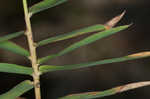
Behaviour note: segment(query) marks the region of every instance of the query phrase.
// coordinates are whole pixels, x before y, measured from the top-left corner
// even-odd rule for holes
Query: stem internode
[[[26,34],[29,46],[30,52],[30,60],[32,64],[33,72],[33,81],[34,79],[33,84],[34,82],[35,95],[36,99],[41,99],[40,83],[40,74],[37,60],[37,56],[36,53],[37,55],[36,48],[35,44],[36,44],[33,40],[33,36],[32,32],[33,34],[32,30],[30,18],[31,16],[29,12],[28,11],[27,0],[23,0],[24,12],[25,16],[26,28]]]

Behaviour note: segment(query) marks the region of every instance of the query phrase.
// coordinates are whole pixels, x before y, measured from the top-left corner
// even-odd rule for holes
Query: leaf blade
[[[32,6],[29,10],[29,11],[31,14],[32,15],[47,9],[50,8],[54,7],[67,1],[68,0],[44,0]]]
[[[17,85],[13,88],[7,92],[1,95],[0,94],[0,99],[15,99],[23,94],[28,91],[32,89],[33,87],[32,82],[28,80],[27,80],[25,81],[24,81]]]
[[[74,50],[82,46],[84,46],[94,42],[98,40],[106,37],[116,33],[129,27],[129,25],[123,25],[125,26],[120,26],[115,28],[111,28],[111,29],[100,32],[99,32],[88,37],[76,43],[75,43],[68,47],[56,54],[44,57],[38,60],[40,65],[42,63],[43,63],[50,59],[60,56],[61,56]]]
[[[99,91],[93,92],[87,92],[78,94],[74,94],[68,95],[64,97],[58,99],[86,99],[101,98],[107,96],[108,96],[120,93],[131,90],[142,87],[147,86],[149,86],[150,85],[150,81],[142,81],[144,82],[140,82],[132,83],[120,86],[110,89],[98,92]]]
[[[96,25],[90,26],[82,29],[76,30],[72,32],[60,35],[59,35],[55,37],[51,37],[47,39],[43,40],[38,43],[38,46],[42,46],[48,44],[48,43],[52,43],[63,40],[72,38],[78,36],[89,33],[90,32],[101,31],[105,29],[105,26],[103,25],[98,24]]]
[[[14,38],[19,36],[25,33],[23,32],[25,31],[21,31],[14,33],[6,35],[7,36],[0,37],[0,42],[7,41]]]
[[[19,65],[13,64],[4,63],[0,63],[0,72],[14,73],[28,75],[32,75],[33,71],[32,68]]]
[[[92,62],[83,63],[79,64],[67,65],[60,66],[46,65],[40,66],[40,69],[39,67],[41,74],[54,71],[70,70],[72,70],[82,68],[92,67],[98,65],[108,64],[112,63],[121,62],[132,60],[143,58],[150,57],[150,52],[148,51],[146,52],[142,52],[129,55],[117,58],[108,59]]]
[[[120,31],[129,27],[127,24],[126,26],[122,26],[118,28],[118,27],[113,29],[112,27],[112,29],[97,33],[89,37],[85,38],[85,39],[78,42],[65,49],[59,53],[59,57],[60,56],[72,51],[73,50],[82,46],[84,46],[88,44],[92,43],[100,39],[113,34]]]
[[[3,49],[10,51],[14,53],[22,55],[22,56],[26,56],[26,57],[30,56],[30,53],[26,50],[18,45],[10,41],[3,41],[5,42],[0,42],[0,48]]]

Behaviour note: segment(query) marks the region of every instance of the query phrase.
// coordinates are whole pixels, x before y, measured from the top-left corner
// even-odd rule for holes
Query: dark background
[[[121,25],[133,23],[131,27],[119,33],[93,43],[87,46],[82,47],[70,53],[47,62],[46,64],[62,65],[65,64],[75,64],[83,62],[100,60],[109,58],[118,57],[124,56],[130,54],[143,51],[148,51],[150,48],[149,44],[150,40],[149,26],[150,26],[150,0],[68,0],[68,2],[59,6],[52,8],[37,14],[32,17],[32,24],[34,33],[35,41],[39,41],[48,37],[58,35],[62,33],[66,33],[77,29],[95,24],[103,24],[115,16],[121,13],[125,10],[127,11],[126,15],[118,25]],[[146,59],[135,60],[121,63],[117,63],[97,66],[95,67],[76,70],[70,71],[65,71],[48,73],[41,76],[41,80],[42,94],[43,99],[55,99],[62,96],[73,93],[85,92],[94,91],[100,91],[124,84],[141,81],[145,81],[150,80],[150,69],[149,65],[150,59],[146,57]],[[24,15],[22,5],[22,0],[0,0],[0,36],[26,29],[25,28]],[[5,92],[20,82],[26,79],[33,79],[27,76],[12,74],[4,73],[0,73],[0,92],[1,94]],[[38,57],[42,57],[52,53],[56,53],[61,50],[73,43],[82,39],[87,36],[83,36],[48,45],[38,48]],[[145,87],[115,95],[102,98],[105,99],[149,99],[150,97],[149,90],[150,92],[150,87]],[[0,49],[0,62],[11,63],[23,65],[31,66],[29,61],[23,57]],[[28,49],[26,38],[22,36],[12,40],[13,41],[27,49]],[[27,97],[27,99],[34,99],[34,91],[32,90],[26,93],[23,97]],[[31,5],[39,1],[35,0],[28,0],[29,4]]]

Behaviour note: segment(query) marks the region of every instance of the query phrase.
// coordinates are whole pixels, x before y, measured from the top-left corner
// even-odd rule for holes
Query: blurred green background
[[[144,51],[148,51],[150,48],[149,44],[150,40],[149,25],[150,27],[150,1],[148,0],[68,0],[68,2],[59,6],[55,7],[39,13],[32,17],[32,24],[34,33],[35,41],[39,41],[48,37],[49,37],[69,32],[77,29],[96,24],[103,24],[115,16],[121,13],[125,10],[128,11],[124,17],[118,25],[128,24],[133,23],[133,25],[128,29],[112,36],[98,41],[94,43],[87,46],[82,47],[70,53],[47,62],[46,64],[53,64],[57,65],[68,64],[75,64],[83,62],[99,60],[110,58],[123,56],[134,53]],[[69,71],[54,72],[43,75],[41,78],[42,95],[43,99],[56,99],[67,94],[91,91],[100,91],[121,85],[133,82],[150,80],[150,64],[150,58],[145,58],[147,59],[143,59],[125,62],[98,66],[84,69]],[[4,35],[25,29],[24,15],[22,5],[22,0],[0,0],[0,36]],[[59,42],[38,48],[38,57],[42,57],[52,53],[56,53],[61,50],[77,41],[82,39],[88,35],[83,36]],[[32,79],[27,76],[18,75],[14,74],[0,73],[1,80],[0,83],[0,94],[5,92],[17,84],[25,79]],[[119,94],[103,98],[104,99],[149,99],[150,97],[149,90],[150,92],[150,86],[142,88]],[[29,61],[23,57],[0,49],[0,62],[5,62],[23,65],[31,66]],[[26,38],[22,36],[12,40],[13,41],[27,49],[28,49]],[[29,92],[22,96],[28,99],[34,99],[34,94],[33,89]],[[28,0],[30,6],[31,5],[41,0]]]

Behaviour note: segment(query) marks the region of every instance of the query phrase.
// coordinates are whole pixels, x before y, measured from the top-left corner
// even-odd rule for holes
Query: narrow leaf
[[[20,96],[24,94],[26,92],[32,89],[33,87],[32,82],[28,80],[27,80],[25,81],[24,81],[19,84],[7,92],[1,95],[0,94],[0,99],[15,99]]]
[[[32,15],[41,11],[45,10],[49,8],[51,8],[58,5],[63,3],[67,1],[68,0],[44,0],[32,6],[29,10],[29,11],[31,14]]]
[[[14,64],[2,63],[0,63],[0,72],[14,73],[28,75],[32,75],[32,71],[33,73],[32,68],[18,65]]]
[[[100,25],[100,24],[92,26],[91,26],[78,30],[68,33],[64,34],[54,37],[49,38],[45,40],[40,41],[38,44],[38,46],[46,45],[46,44],[54,42],[63,40],[71,38],[85,34],[91,32],[96,32],[101,31],[107,29],[109,29],[115,26],[123,17],[126,11],[124,11],[124,12],[108,21],[108,22],[105,23],[105,25]]]
[[[0,37],[0,42],[7,41],[14,38],[19,36],[25,33],[23,32],[25,31],[22,31],[18,32],[6,35],[7,36]]]
[[[72,70],[81,68],[92,67],[98,65],[106,64],[120,62],[124,62],[125,61],[138,59],[143,58],[150,57],[150,52],[143,52],[139,53],[133,54],[130,55],[118,58],[107,59],[99,61],[91,62],[84,63],[78,64],[69,65],[59,66],[45,65],[44,65],[40,67],[40,72],[43,73],[55,71],[68,70]]]
[[[111,28],[111,29],[100,32],[99,32],[88,37],[74,44],[73,44],[70,46],[66,48],[57,54],[44,57],[40,59],[39,58],[39,62],[40,64],[45,62],[50,59],[53,58],[60,56],[61,56],[74,50],[82,46],[84,46],[88,44],[92,43],[98,40],[106,37],[116,33],[129,27],[129,25],[124,25],[126,26],[120,26],[115,28]]]
[[[40,41],[38,44],[38,46],[41,46],[46,45],[46,44],[55,42],[63,40],[68,39],[79,36],[85,34],[90,33],[88,32],[93,32],[105,30],[105,26],[103,25],[97,24],[99,25],[95,25],[87,27],[82,29],[76,30],[72,32],[63,34],[61,35],[57,35],[59,36],[49,38],[45,40]]]
[[[119,93],[120,93],[131,90],[142,87],[147,86],[149,86],[150,85],[150,81],[146,81],[144,82],[140,82],[128,84],[122,86],[116,87],[108,90],[97,92],[99,91],[93,92],[89,92],[77,94],[72,94],[58,99],[88,99],[101,98],[107,96],[113,95]]]
[[[30,55],[28,51],[16,44],[12,42],[8,41],[3,41],[5,42],[0,42],[0,48],[6,50],[10,51],[14,53],[15,53],[28,57]]]

